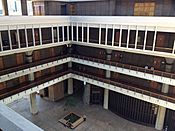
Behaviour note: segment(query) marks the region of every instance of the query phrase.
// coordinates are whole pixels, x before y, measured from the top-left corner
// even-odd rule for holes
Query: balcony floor
[[[83,105],[82,101],[78,98],[76,96],[75,100],[78,104],[75,105],[77,106],[66,107],[66,111],[65,108],[65,103],[67,98],[62,100],[58,102],[52,102],[42,99],[38,96],[37,97],[37,102],[39,109],[39,113],[36,115],[31,115],[30,111],[29,110],[29,98],[27,97],[20,100],[14,102],[8,105],[11,108],[38,126],[47,131],[71,131],[71,129],[65,127],[57,121],[61,118],[70,112],[74,112],[80,115],[86,115],[87,119],[86,121],[81,124],[74,130],[79,131],[157,131],[153,128],[152,128],[136,124],[132,122],[126,120],[114,114],[110,111],[108,110],[104,110],[101,106],[95,105],[87,106],[89,105]]]

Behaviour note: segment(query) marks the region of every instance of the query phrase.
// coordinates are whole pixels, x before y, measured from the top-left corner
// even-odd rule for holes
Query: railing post
[[[71,25],[71,36],[72,38],[71,38],[73,42],[73,24],[72,22]]]
[[[44,44],[43,43],[42,40],[42,36],[41,27],[39,24],[39,33],[40,41],[40,45]]]
[[[3,51],[3,45],[2,41],[1,30],[0,33],[0,43],[1,51]]]
[[[120,34],[119,43],[119,47],[121,47],[122,35],[122,24],[120,27]]]
[[[87,43],[89,43],[89,24],[87,24]]]
[[[144,43],[143,49],[144,51],[146,47],[147,35],[147,27],[146,25],[145,30]]]
[[[82,22],[82,42],[84,42],[84,26]]]
[[[52,43],[54,43],[54,35],[53,26],[53,24],[51,28],[52,34],[51,32],[52,36]]]
[[[26,46],[26,47],[30,46],[28,44],[28,38],[26,26],[25,24],[25,34]]]
[[[21,48],[20,42],[20,38],[19,33],[18,25],[16,25],[17,32],[17,36],[18,48]]]
[[[99,44],[101,44],[101,23],[99,26]]]
[[[36,45],[35,40],[35,33],[33,25],[32,26],[32,35],[34,47]]]
[[[77,34],[77,43],[78,41],[78,36],[79,38],[78,31],[79,33],[78,28],[78,21],[76,26]]]
[[[175,39],[174,42],[172,54],[174,54],[175,52]]]
[[[114,42],[115,30],[115,25],[113,25],[112,38],[112,46],[114,46]]]
[[[156,50],[155,49],[156,40],[157,36],[157,25],[155,28],[154,38],[153,42],[153,46],[152,51]]]
[[[70,38],[69,37],[69,26],[67,26],[67,40],[68,42]]]
[[[128,25],[128,29],[127,40],[127,49],[129,47],[129,43],[130,35],[130,25]]]
[[[135,44],[135,49],[137,49],[138,36],[138,26],[136,26],[136,31]]]
[[[57,41],[59,44],[60,39],[59,41],[59,25],[57,25]]]
[[[11,35],[10,30],[10,26],[8,26],[8,30],[9,42],[10,50],[12,50],[12,46]]]
[[[105,41],[105,45],[107,45],[107,44],[108,38],[107,40],[108,36],[108,25],[106,23],[106,30]]]
[[[62,26],[62,32],[63,41],[64,43],[65,39],[64,36],[65,38],[64,31],[64,26]]]

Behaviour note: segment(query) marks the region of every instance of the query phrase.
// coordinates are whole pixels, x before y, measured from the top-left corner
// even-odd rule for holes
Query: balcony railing
[[[54,46],[58,46],[62,44],[67,44],[71,43],[76,44],[101,48],[117,50],[156,56],[166,57],[171,58],[175,58],[175,39],[174,41],[175,30],[174,17],[142,17],[112,16],[69,16],[46,16],[24,17],[2,17],[0,21],[0,55],[5,55],[11,53],[24,52],[29,50],[33,50],[51,47]]]
[[[85,72],[82,73],[82,72],[74,70],[62,70],[58,72],[56,72],[53,76],[53,74],[39,78],[31,82],[24,83],[23,85],[17,86],[13,88],[8,88],[1,90],[0,91],[0,98],[3,102],[7,97],[12,97],[10,96],[15,95],[21,92],[25,92],[26,90],[31,89],[31,91],[33,87],[37,87],[38,85],[42,85],[43,83],[51,81],[56,78],[58,78],[67,74],[72,74],[72,76],[70,78],[80,79],[79,80],[83,79],[89,82],[91,78],[92,79],[91,83],[95,82],[96,81],[100,84],[99,87],[102,83],[103,87],[105,84],[109,84],[108,86],[106,85],[106,89],[109,85],[114,87],[115,88],[120,88],[120,91],[125,90],[127,90],[128,94],[130,92],[138,93],[145,96],[149,97],[149,99],[145,101],[148,101],[153,98],[156,99],[156,104],[158,104],[162,105],[166,106],[166,107],[174,110],[175,96],[168,96],[165,94],[160,92],[150,91],[142,89],[136,87],[123,84],[111,79],[107,79],[103,77],[89,73]],[[162,102],[159,103],[159,101],[164,101],[163,104]],[[168,104],[171,104],[171,107],[168,106]],[[153,101],[149,101],[153,103],[155,102]],[[164,102],[167,103],[164,105]],[[14,99],[17,99],[17,95],[16,98]],[[136,96],[131,96],[134,97]],[[143,98],[138,98],[141,99]],[[77,78],[76,76],[77,74]],[[125,95],[127,95],[126,93]]]

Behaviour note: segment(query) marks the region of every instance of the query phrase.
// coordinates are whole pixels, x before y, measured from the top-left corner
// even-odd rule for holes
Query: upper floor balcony
[[[67,44],[77,44],[85,46],[90,46],[100,48],[110,49],[135,53],[148,55],[159,56],[169,58],[175,58],[175,42],[174,38],[175,34],[175,26],[174,22],[175,18],[171,17],[149,17],[115,16],[116,17],[110,16],[32,16],[28,17],[24,16],[20,16],[16,17],[2,17],[0,20],[0,56],[14,53],[23,52],[45,48]]]

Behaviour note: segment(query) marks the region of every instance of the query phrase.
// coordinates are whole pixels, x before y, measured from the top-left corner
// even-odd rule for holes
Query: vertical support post
[[[77,34],[77,43],[78,41],[78,36],[79,38],[78,33],[78,21],[76,26]]]
[[[156,50],[155,49],[156,40],[157,36],[157,25],[155,28],[154,38],[153,42],[153,46],[152,51]]]
[[[122,24],[120,27],[120,34],[119,43],[119,47],[121,47],[122,34]]]
[[[42,36],[41,27],[39,24],[39,33],[40,41],[40,45],[44,44],[43,43],[42,40]]]
[[[84,88],[83,99],[83,103],[89,105],[90,103],[90,91],[91,85],[88,83],[84,82]]]
[[[107,44],[108,38],[107,40],[108,34],[108,25],[106,23],[106,30],[105,41],[105,45],[107,45]]]
[[[20,39],[19,32],[18,25],[16,26],[17,30],[17,36],[18,48],[21,48]]]
[[[25,34],[26,46],[26,47],[30,46],[28,44],[28,38],[26,26],[25,24]]]
[[[35,39],[35,32],[33,24],[32,26],[32,34],[33,42],[34,46],[36,46]]]
[[[146,48],[147,35],[147,27],[146,25],[145,30],[144,43],[143,50],[147,49]]]
[[[128,49],[129,45],[130,33],[130,25],[128,25],[128,29],[127,40],[127,46],[126,46]]]
[[[30,93],[30,112],[34,115],[38,113],[38,110],[36,102],[36,93],[32,93],[31,95]],[[33,59],[32,61],[32,53],[33,53],[31,50],[30,52],[26,52],[26,59],[27,63],[32,63]],[[34,81],[35,77],[34,79],[34,73],[30,73],[29,75],[28,73],[28,79],[30,82]]]
[[[69,41],[69,26],[67,26],[67,41]]]
[[[172,54],[174,54],[175,52],[175,41],[174,39],[174,44]]]
[[[65,38],[64,33],[64,26],[62,26],[62,32],[63,41],[64,43],[65,39],[64,36]]]
[[[99,44],[101,44],[101,25],[100,23],[99,30]]]
[[[59,41],[59,25],[57,25],[57,41],[59,44],[60,39]]]
[[[12,50],[12,46],[11,35],[10,30],[10,26],[8,26],[8,30],[9,42],[10,50]]]
[[[89,24],[87,24],[87,43],[89,43]]]
[[[115,30],[115,25],[113,25],[112,38],[112,46],[114,46],[114,42]]]
[[[69,95],[73,94],[73,79],[71,78],[69,79],[68,80],[68,93]]]
[[[36,115],[38,113],[38,109],[36,103],[36,93],[32,93],[31,95],[30,93],[30,112],[34,115]]]
[[[155,128],[158,130],[162,130],[163,128],[166,115],[166,108],[161,106],[159,106],[158,112],[156,120]],[[168,58],[164,59],[166,60],[165,71],[169,72],[173,71],[172,70],[174,62],[174,59]],[[165,95],[166,94],[169,92],[169,85],[165,84],[163,84],[162,87],[161,93],[162,91]]]
[[[84,42],[84,26],[82,22],[82,42]]]
[[[105,87],[104,92],[104,104],[103,105],[104,109],[108,109],[108,105],[109,97],[109,89],[106,89]]]
[[[138,26],[136,26],[136,31],[135,44],[135,49],[137,49],[138,36]]]
[[[109,97],[109,89],[106,89],[105,87],[104,92],[104,101],[103,105],[104,109],[108,109],[108,103],[109,99],[108,101]],[[106,58],[106,60],[110,61],[111,59],[112,54],[112,50],[106,50],[106,55],[107,53]],[[111,71],[107,70],[106,71],[106,76],[104,76],[108,79],[112,78],[111,77]]]
[[[3,46],[2,39],[1,30],[0,33],[0,43],[1,51],[3,51]]]
[[[73,22],[71,25],[71,30],[72,40],[73,42],[73,35],[74,37],[73,32]]]
[[[52,34],[51,32],[52,38],[52,43],[54,43],[54,35],[53,26],[52,24],[51,30]]]

